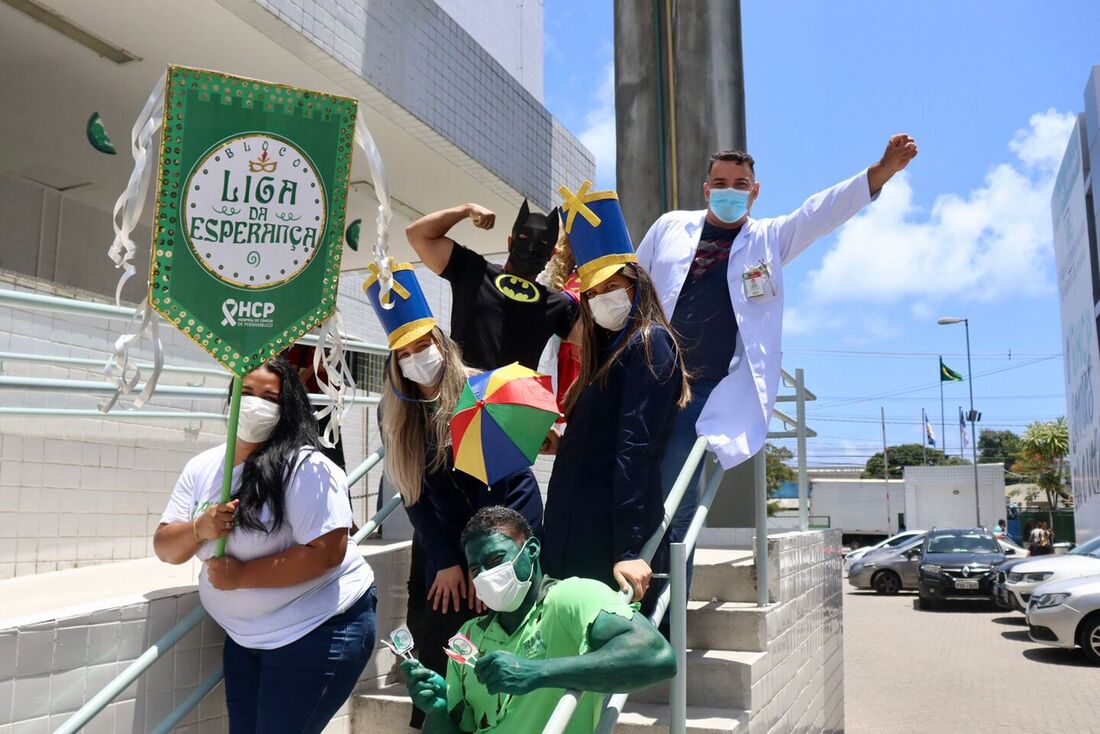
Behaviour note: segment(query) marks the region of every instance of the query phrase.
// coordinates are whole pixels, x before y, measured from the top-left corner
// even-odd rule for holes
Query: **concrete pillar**
[[[615,0],[615,57],[617,145],[617,188],[629,229],[636,245],[656,218],[670,209],[704,209],[702,186],[709,156],[716,150],[747,147],[746,137],[740,8],[740,0]]]

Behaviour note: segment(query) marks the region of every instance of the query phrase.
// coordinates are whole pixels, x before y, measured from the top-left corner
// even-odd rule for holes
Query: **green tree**
[[[1033,476],[1035,482],[1046,495],[1050,510],[1056,509],[1059,499],[1068,505],[1072,503],[1072,495],[1069,488],[1069,468],[1068,463],[1069,441],[1068,426],[1064,416],[1052,421],[1039,421],[1030,423],[1021,440],[1020,461],[1011,469],[1018,473]]]
[[[938,449],[928,448],[925,462],[925,451],[921,444],[912,443],[888,447],[889,469],[889,478],[903,478],[903,467],[908,466],[935,465],[957,465],[970,463],[955,457],[946,455]],[[862,478],[883,478],[883,452],[877,452],[867,460]]]
[[[784,481],[793,481],[797,479],[797,471],[786,463],[794,458],[794,454],[789,448],[778,446],[769,443],[765,445],[767,497],[771,498]],[[768,514],[773,515],[780,510],[778,502],[768,501]]]
[[[983,429],[980,433],[978,444],[979,456],[980,461],[984,463],[1003,463],[1005,467],[1010,469],[1019,462],[1022,443],[1021,436],[1010,430],[997,430]],[[1014,484],[1024,480],[1019,477],[1006,477],[1006,484]]]

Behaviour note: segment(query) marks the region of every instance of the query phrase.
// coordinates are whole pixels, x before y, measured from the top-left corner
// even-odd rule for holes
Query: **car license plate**
[[[955,587],[959,589],[979,589],[979,581],[975,579],[955,579]]]

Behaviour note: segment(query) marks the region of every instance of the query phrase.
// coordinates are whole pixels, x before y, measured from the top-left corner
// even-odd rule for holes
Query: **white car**
[[[1032,595],[1040,585],[1070,579],[1075,579],[1088,576],[1100,575],[1100,548],[1092,547],[1088,551],[1080,553],[1073,552],[1065,555],[1051,555],[1037,556],[1032,560],[1016,565],[1008,571],[1005,586],[1010,600],[1019,611],[1026,611]]]
[[[907,544],[916,539],[925,535],[927,531],[921,530],[906,530],[872,545],[862,547],[851,551],[844,556],[844,566],[846,570],[854,562],[861,559],[870,552],[881,550],[892,550]]]
[[[1043,584],[1035,590],[1027,610],[1027,618],[1030,640],[1039,643],[1069,649],[1081,647],[1086,657],[1095,665],[1100,665],[1100,575]]]

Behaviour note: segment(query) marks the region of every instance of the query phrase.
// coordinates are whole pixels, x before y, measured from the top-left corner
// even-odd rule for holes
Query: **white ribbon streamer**
[[[338,308],[332,316],[321,325],[313,363],[315,376],[322,393],[331,401],[314,414],[318,420],[330,417],[321,439],[323,445],[333,448],[340,439],[340,425],[350,407],[356,388],[343,343],[342,321]],[[376,144],[360,111],[356,121],[355,142],[366,156],[375,193],[379,203],[376,221],[376,238],[373,248],[373,259],[377,265],[381,299],[386,302],[393,287],[392,258],[388,257],[388,235],[392,212],[384,164]]]
[[[134,124],[131,134],[131,149],[135,164],[126,187],[114,205],[112,221],[115,236],[108,253],[116,268],[123,270],[115,289],[115,305],[121,305],[121,295],[124,285],[136,272],[132,262],[137,249],[131,237],[143,209],[152,173],[149,154],[153,137],[162,126],[165,77],[162,75],[152,90]],[[136,409],[142,407],[153,394],[163,366],[163,350],[159,335],[159,321],[146,296],[130,323],[139,322],[137,326],[116,340],[113,353],[109,358],[104,369],[105,376],[116,385],[115,393],[99,405],[100,412],[109,412],[123,395],[134,391],[140,382],[141,372],[135,365],[131,365],[129,351],[132,345],[143,336],[148,336],[153,342],[153,368],[144,388],[133,404]]]
[[[161,76],[148,98],[132,128],[131,147],[135,164],[126,188],[117,200],[113,210],[113,224],[115,236],[108,253],[116,267],[124,271],[116,287],[116,305],[121,305],[121,292],[124,285],[135,272],[132,262],[136,249],[131,237],[143,209],[153,167],[148,165],[148,154],[153,135],[161,128],[163,117],[163,100],[165,77]]]
[[[379,203],[376,221],[376,240],[373,247],[373,257],[379,269],[378,277],[380,288],[380,296],[383,302],[387,302],[393,283],[391,260],[388,256],[388,240],[389,228],[392,212],[385,169],[380,153],[367,127],[363,114],[359,112],[356,123],[355,142],[363,152],[368,163],[375,195]]]
[[[325,446],[331,448],[339,442],[341,424],[352,404],[356,391],[356,387],[343,343],[342,321],[338,308],[329,319],[322,323],[318,336],[318,341],[313,357],[314,374],[322,393],[330,400],[327,404],[313,414],[319,421],[329,416],[328,422],[320,441]]]

